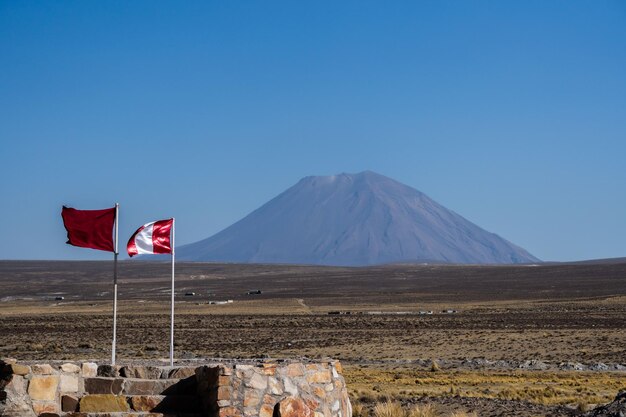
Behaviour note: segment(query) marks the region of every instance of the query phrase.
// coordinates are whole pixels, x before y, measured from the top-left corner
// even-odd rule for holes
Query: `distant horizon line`
[[[597,258],[562,261],[543,261],[528,263],[512,263],[508,264],[500,263],[487,263],[483,264],[475,263],[450,263],[439,261],[423,261],[386,263],[366,265],[336,265],[296,263],[270,263],[211,261],[192,261],[186,260],[176,261],[177,264],[203,264],[226,265],[257,265],[280,266],[324,267],[335,268],[362,268],[393,266],[412,266],[429,265],[452,266],[506,267],[509,266],[519,267],[538,266],[545,266],[561,264],[613,264],[626,263],[626,256],[622,257]],[[0,259],[0,262],[111,262],[113,259],[108,260],[102,259]],[[128,259],[118,259],[119,262],[127,263],[128,261],[140,263],[169,263],[169,255],[158,255],[161,259],[149,259],[144,258],[138,259],[126,258]],[[163,256],[167,257],[168,259],[162,259]]]

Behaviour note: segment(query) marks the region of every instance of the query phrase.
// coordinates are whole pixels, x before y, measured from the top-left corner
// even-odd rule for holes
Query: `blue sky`
[[[62,204],[91,210],[121,203],[120,232],[123,243],[140,224],[161,218],[177,217],[177,243],[190,243],[218,232],[306,176],[373,170],[410,185],[482,227],[500,235],[545,260],[571,260],[626,256],[626,3],[622,1],[323,1],[315,2],[233,1],[29,2],[0,0],[0,181],[4,237],[0,242],[0,259],[109,259],[109,254],[67,246],[59,212]]]

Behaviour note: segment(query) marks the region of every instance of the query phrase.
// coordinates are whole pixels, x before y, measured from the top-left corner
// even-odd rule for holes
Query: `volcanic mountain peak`
[[[233,225],[207,239],[179,248],[177,252],[179,259],[201,261],[318,264],[333,265],[365,265],[400,262],[434,262],[491,264],[496,263],[522,263],[539,261],[527,252],[494,234],[487,232],[437,203],[421,192],[387,177],[370,171],[360,173],[305,177],[293,186]]]

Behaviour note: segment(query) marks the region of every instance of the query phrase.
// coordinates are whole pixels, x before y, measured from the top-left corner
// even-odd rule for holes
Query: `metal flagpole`
[[[170,366],[173,366],[174,356],[174,294],[174,290],[175,286],[174,282],[175,268],[175,218],[172,218],[171,246],[172,262],[172,270],[171,293],[171,314],[170,355]]]
[[[117,271],[118,249],[118,241],[119,209],[119,205],[117,202],[115,205],[116,212],[115,213],[115,230],[114,235],[115,239],[114,256],[114,293],[113,316],[113,331],[112,350],[112,354],[111,358],[112,365],[116,365],[116,327],[117,305]]]

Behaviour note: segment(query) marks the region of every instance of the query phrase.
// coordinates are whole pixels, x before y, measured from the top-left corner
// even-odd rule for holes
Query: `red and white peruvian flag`
[[[148,223],[140,227],[130,238],[127,245],[127,251],[130,257],[140,254],[168,254],[172,253],[170,234],[173,223],[173,219],[167,219]]]

